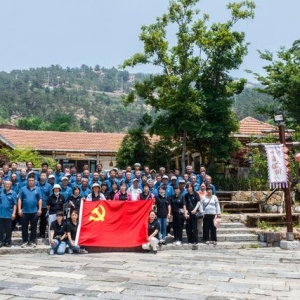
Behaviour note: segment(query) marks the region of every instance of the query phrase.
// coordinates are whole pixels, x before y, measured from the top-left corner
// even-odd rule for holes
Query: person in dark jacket
[[[185,197],[181,195],[180,191],[179,186],[174,186],[174,189],[175,193],[170,199],[171,211],[173,218],[173,224],[174,240],[174,244],[178,246],[182,245],[182,234],[184,222],[184,220],[187,215],[187,211],[185,203]]]
[[[167,231],[167,220],[170,218],[171,214],[171,207],[168,199],[165,194],[165,187],[161,186],[159,189],[159,193],[155,198],[155,202],[157,210],[157,215],[158,221],[160,225],[159,238],[160,243],[165,244],[165,240]]]
[[[188,239],[188,243],[192,243],[193,245],[193,249],[197,249],[198,239],[197,218],[191,212],[193,211],[200,200],[200,198],[197,192],[195,192],[193,186],[189,182],[186,186],[187,192],[185,195],[186,208],[187,208],[189,216],[187,220],[186,229]]]

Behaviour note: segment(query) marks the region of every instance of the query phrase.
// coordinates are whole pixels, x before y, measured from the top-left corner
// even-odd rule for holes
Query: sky
[[[142,44],[139,39],[141,25],[155,23],[155,18],[166,12],[169,1],[164,0],[27,0],[0,0],[0,35],[1,39],[0,56],[0,71],[10,71],[16,69],[26,69],[59,64],[63,67],[79,67],[83,64],[90,66],[98,65],[109,68],[119,66],[125,59],[142,50]],[[300,0],[256,0],[256,15],[254,20],[243,21],[235,28],[246,33],[246,41],[250,43],[249,52],[239,70],[233,72],[232,75],[236,77],[244,77],[253,81],[253,76],[246,73],[246,69],[263,74],[264,61],[260,59],[257,50],[268,50],[274,53],[278,51],[281,46],[290,47],[295,39],[299,39],[300,17],[299,19]],[[226,9],[227,0],[201,0],[198,6],[202,13],[209,13],[212,22],[227,21],[229,15]],[[157,69],[150,66],[139,66],[129,72],[157,72]]]

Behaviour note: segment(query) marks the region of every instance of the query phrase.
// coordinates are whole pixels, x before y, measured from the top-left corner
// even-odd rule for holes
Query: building
[[[93,171],[97,163],[103,163],[103,169],[110,169],[116,165],[116,154],[121,144],[125,134],[119,133],[98,133],[76,132],[33,131],[4,129],[0,128],[0,145],[13,149],[16,148],[31,148],[37,151],[44,157],[50,157],[60,162],[64,168],[74,164],[81,171],[83,164],[89,164],[91,172]]]

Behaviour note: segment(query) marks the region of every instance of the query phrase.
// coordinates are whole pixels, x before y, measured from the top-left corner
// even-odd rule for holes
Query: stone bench
[[[270,213],[266,213],[264,214],[259,214],[247,215],[247,226],[250,227],[259,227],[259,223],[263,221],[267,223],[269,225],[275,225],[279,226],[282,225],[286,225],[286,214],[280,214],[278,213],[274,214]],[[295,222],[300,223],[300,213],[293,213],[292,216],[292,221]]]
[[[220,202],[219,200],[221,211],[222,212],[224,212],[224,210],[228,212],[262,212],[262,207],[261,203],[257,202],[243,201],[225,201],[221,200]],[[230,208],[227,207],[229,206]]]

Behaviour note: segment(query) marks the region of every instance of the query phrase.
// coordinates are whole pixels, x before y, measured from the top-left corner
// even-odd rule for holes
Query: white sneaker
[[[182,244],[182,242],[181,241],[177,241],[176,244],[177,246],[181,246]]]
[[[70,248],[68,248],[68,252],[69,254],[73,254],[73,250]]]
[[[21,246],[21,248],[25,248],[29,246],[29,243],[28,242],[24,242]]]
[[[31,242],[31,246],[34,248],[38,247],[36,246],[38,245],[34,242]]]
[[[55,251],[54,253],[54,249],[50,249],[49,254],[50,255],[54,255]]]

